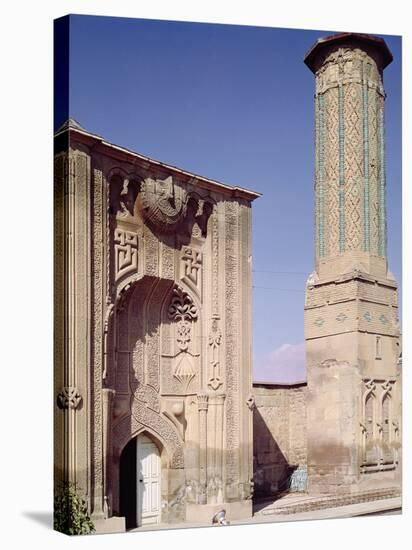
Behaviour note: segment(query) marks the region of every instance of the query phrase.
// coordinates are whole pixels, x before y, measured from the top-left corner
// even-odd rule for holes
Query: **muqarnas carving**
[[[199,236],[206,237],[207,223],[213,209],[213,203],[208,199],[202,198],[195,192],[186,190],[178,182],[173,180],[172,175],[163,180],[150,177],[143,180],[140,185],[140,193],[142,209],[142,215],[144,219],[156,232],[168,234],[174,232],[179,228],[180,232],[184,233],[188,236],[192,235],[195,225],[199,228]]]
[[[141,183],[141,193],[143,210],[143,214],[147,221],[151,223],[163,232],[170,232],[174,231],[176,224],[184,218],[187,211],[188,195],[187,191],[180,186],[174,183],[171,175],[164,180],[147,178]]]

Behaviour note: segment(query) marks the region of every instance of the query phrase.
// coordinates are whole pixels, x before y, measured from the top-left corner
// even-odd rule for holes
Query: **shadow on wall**
[[[269,497],[278,496],[289,490],[291,475],[299,466],[289,464],[289,463],[272,434],[258,408],[256,406],[253,411],[253,461],[254,499],[261,499]]]

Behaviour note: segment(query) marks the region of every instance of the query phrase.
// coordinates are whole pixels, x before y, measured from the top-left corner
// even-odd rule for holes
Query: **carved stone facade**
[[[331,494],[400,489],[401,380],[397,285],[387,266],[383,71],[392,58],[383,39],[347,33],[319,39],[304,60],[316,77],[315,112],[315,269],[307,281],[305,304],[307,382],[289,385],[256,382],[252,387],[251,338],[251,203],[260,194],[206,179],[115,146],[69,121],[55,137],[55,480],[75,481],[81,489],[98,531],[117,531],[140,524],[144,510],[139,483],[143,481],[144,448],[151,448],[154,472],[158,465],[156,522],[171,523],[188,521],[209,524],[214,514],[224,508],[229,519],[252,518],[252,495],[266,497],[286,490]],[[135,509],[130,512],[130,486],[134,492]]]
[[[122,515],[122,454],[129,441],[143,433],[157,445],[161,459],[160,522],[203,520],[209,522],[215,512],[225,507],[230,518],[251,517],[252,457],[252,411],[248,402],[252,389],[251,364],[251,203],[259,194],[232,187],[173,168],[112,145],[69,122],[56,136],[56,434],[56,479],[76,481],[84,492],[91,514],[100,529]]]
[[[316,493],[349,492],[370,488],[400,486],[399,449],[401,385],[398,363],[400,334],[397,313],[397,285],[387,266],[385,151],[383,69],[393,60],[384,40],[366,35],[346,33],[320,39],[307,54],[305,61],[316,77],[315,109],[316,128],[315,169],[316,222],[315,227],[315,270],[307,281],[305,306],[305,329],[308,383],[307,398],[309,491]]]

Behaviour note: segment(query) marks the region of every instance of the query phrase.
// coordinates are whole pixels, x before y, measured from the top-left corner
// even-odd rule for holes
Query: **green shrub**
[[[78,488],[75,483],[67,482],[62,484],[56,489],[54,500],[54,529],[68,535],[80,535],[93,533],[95,530],[93,523],[88,513],[86,502],[79,494]]]

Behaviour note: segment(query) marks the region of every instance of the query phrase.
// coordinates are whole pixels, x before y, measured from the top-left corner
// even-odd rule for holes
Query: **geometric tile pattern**
[[[345,192],[346,220],[346,250],[356,250],[360,248],[361,244],[362,219],[361,202],[361,191],[363,172],[362,160],[363,156],[362,146],[363,142],[362,135],[361,104],[361,92],[360,85],[356,83],[351,83],[345,86],[346,91],[345,98],[345,180],[346,194]]]
[[[325,200],[327,207],[327,234],[325,234],[326,256],[336,256],[340,254],[339,239],[339,111],[338,88],[332,88],[326,94],[325,147]]]
[[[369,220],[370,253],[374,255],[378,255],[379,243],[379,211],[378,188],[379,149],[378,132],[379,134],[379,124],[378,95],[376,91],[372,89],[369,92],[368,115],[369,127],[369,208],[370,213]]]
[[[363,316],[366,321],[371,322],[372,320],[372,316],[370,312],[368,310]]]
[[[384,97],[381,78],[372,59],[364,52],[353,50],[350,54],[342,48],[331,55],[317,75],[316,102],[315,176],[316,234],[316,254],[320,257],[336,257],[347,251],[365,251],[377,256],[386,256],[385,169],[384,129],[383,120]]]
[[[348,318],[347,315],[342,312],[341,313],[340,312],[336,318],[337,321],[339,322],[343,322]]]

